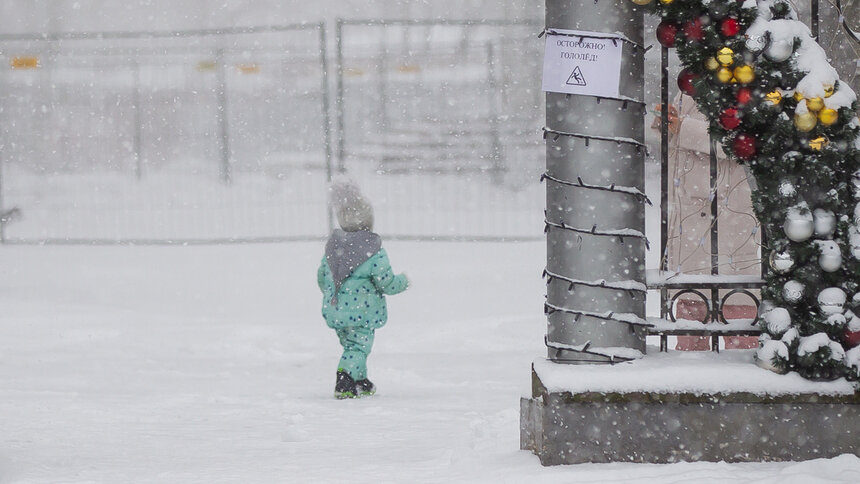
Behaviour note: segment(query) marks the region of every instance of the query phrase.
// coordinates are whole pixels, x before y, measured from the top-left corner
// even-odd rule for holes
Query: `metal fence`
[[[543,119],[543,97],[535,81],[542,57],[540,42],[535,42],[538,22],[515,22],[464,20],[338,20],[336,30],[336,124],[339,135],[336,156],[338,168],[353,173],[377,203],[379,231],[397,237],[538,239],[541,235],[541,215],[545,194],[538,182],[544,163],[543,145],[537,135]]]
[[[325,24],[171,32],[138,32],[0,36],[0,208],[18,210],[0,221],[0,236],[6,243],[176,243],[313,239],[325,236],[331,223],[326,205],[326,183],[333,169],[351,172],[376,205],[378,231],[389,237],[432,239],[538,239],[543,198],[538,178],[544,160],[538,134],[543,107],[534,79],[541,57],[534,22],[339,20],[333,44],[338,50],[335,64],[328,58]],[[329,102],[336,102],[335,117],[329,121]]]
[[[324,190],[331,152],[325,28],[322,23],[241,29],[165,32],[0,36],[0,127],[3,207],[17,207],[21,216],[6,223],[3,235],[6,242],[153,242],[285,239],[324,235],[328,227]]]

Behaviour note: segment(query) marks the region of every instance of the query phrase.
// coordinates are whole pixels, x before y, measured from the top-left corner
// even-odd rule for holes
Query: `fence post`
[[[390,124],[387,110],[388,98],[387,80],[386,75],[388,67],[387,48],[383,34],[383,42],[382,42],[377,65],[378,84],[377,86],[379,99],[380,113],[380,130],[386,134]],[[385,33],[385,28],[383,27],[381,32]]]
[[[343,57],[343,19],[338,18],[336,21],[336,37],[335,41],[336,47],[336,100],[335,104],[336,114],[336,128],[338,135],[337,157],[338,161],[338,172],[343,173],[345,170],[345,130],[344,91],[343,78],[344,74]]]
[[[499,126],[500,108],[500,97],[498,91],[498,84],[496,76],[495,61],[493,42],[486,42],[487,53],[488,73],[489,106],[490,110],[489,121],[491,144],[492,178],[497,185],[502,183],[505,170],[505,164]]]
[[[136,177],[139,182],[142,178],[143,167],[142,152],[142,126],[141,99],[140,95],[141,83],[140,62],[136,57],[133,63],[135,80],[134,85],[133,99],[134,109],[134,131],[133,148],[135,153],[136,161],[135,169],[136,173]]]
[[[661,210],[660,241],[660,270],[665,272],[668,268],[668,180],[669,161],[668,118],[669,110],[668,77],[669,53],[667,47],[661,47],[661,85],[660,89],[661,103],[661,117],[660,142],[661,152],[660,156],[661,170],[661,195],[660,206]],[[667,288],[662,288],[660,298],[661,318],[667,318],[669,309],[667,305],[669,301]]]
[[[223,182],[229,184],[231,180],[230,147],[229,142],[228,111],[228,104],[226,80],[226,61],[223,48],[218,50],[216,59],[217,65],[217,87],[219,120],[219,131],[221,143],[221,178]]]
[[[645,322],[644,271],[646,242],[644,238],[644,133],[643,74],[644,68],[643,35],[643,13],[630,2],[595,2],[591,0],[546,0],[546,27],[618,34],[638,44],[623,42],[619,100],[546,92],[546,115],[547,129],[576,136],[548,134],[546,151],[547,199],[546,205],[547,249],[547,334],[548,358],[557,363],[612,363],[620,361],[615,354],[645,353]],[[634,188],[641,196],[631,192],[619,193],[614,187]]]
[[[811,26],[811,33],[814,38],[816,42],[819,42],[819,0],[810,0]]]
[[[325,153],[325,168],[327,181],[331,182],[333,173],[332,159],[331,125],[330,112],[330,91],[327,64],[327,40],[325,22],[319,22],[320,61],[322,72],[322,92],[323,114],[324,147]],[[331,208],[326,201],[327,221],[329,232],[334,229],[334,216]]]

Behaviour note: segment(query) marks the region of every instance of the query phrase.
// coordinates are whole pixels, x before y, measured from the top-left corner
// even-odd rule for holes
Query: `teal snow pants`
[[[366,361],[373,345],[375,329],[359,326],[354,326],[352,327],[346,327],[336,330],[340,343],[343,348],[343,353],[340,360],[338,370],[344,370],[356,381],[362,380],[367,378],[367,370]]]

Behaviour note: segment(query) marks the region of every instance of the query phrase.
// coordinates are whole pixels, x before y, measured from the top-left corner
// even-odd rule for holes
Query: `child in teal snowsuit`
[[[399,293],[407,289],[408,281],[404,275],[394,275],[385,250],[381,248],[381,237],[373,232],[373,213],[371,207],[353,184],[344,181],[332,184],[332,200],[341,230],[333,231],[326,244],[326,251],[318,270],[317,279],[318,285],[323,294],[322,305],[322,314],[328,326],[335,329],[343,350],[338,369],[335,390],[336,398],[351,398],[375,393],[375,386],[367,377],[366,361],[374,340],[375,331],[387,322],[387,310],[385,296]]]

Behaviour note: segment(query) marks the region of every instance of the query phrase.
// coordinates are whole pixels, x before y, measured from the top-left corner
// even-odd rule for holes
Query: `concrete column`
[[[611,99],[546,92],[546,125],[549,130],[604,138],[634,140],[634,143],[549,134],[546,149],[547,179],[547,271],[548,355],[551,360],[561,363],[609,363],[625,360],[615,356],[645,352],[645,330],[642,325],[645,311],[644,276],[645,258],[644,197],[632,192],[644,192],[644,148],[635,144],[644,142],[645,105],[637,102],[643,100],[643,13],[630,1],[546,0],[546,28],[584,30],[612,35],[617,32],[636,43],[623,42],[620,91],[621,99]],[[620,237],[600,234],[628,229],[644,235]],[[626,187],[624,191],[595,188]]]

